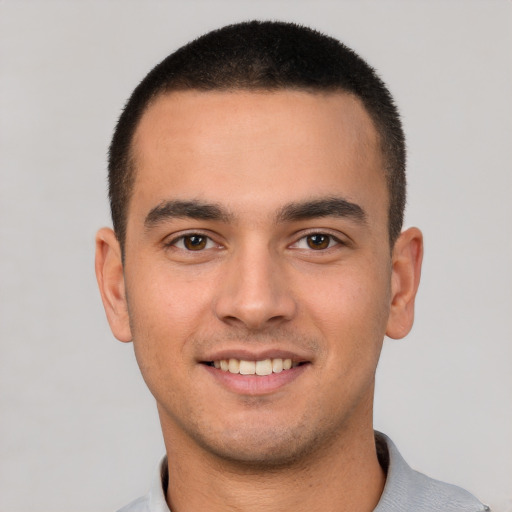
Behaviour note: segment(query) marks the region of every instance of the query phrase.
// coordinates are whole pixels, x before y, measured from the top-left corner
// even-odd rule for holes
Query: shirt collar
[[[152,486],[148,496],[149,506],[149,512],[171,512],[166,502],[166,495],[169,477],[168,472],[167,456],[164,456],[160,463],[156,474],[154,478]]]
[[[385,435],[379,432],[375,432],[375,437],[379,461],[387,473],[385,486],[378,504],[373,512],[408,512],[412,510],[416,512],[431,512],[435,510],[443,510],[443,512],[483,512],[491,510],[487,506],[482,504],[468,492],[456,486],[435,480],[412,469],[405,461],[392,441]]]

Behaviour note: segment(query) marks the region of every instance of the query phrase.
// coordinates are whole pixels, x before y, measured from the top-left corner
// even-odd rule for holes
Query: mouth
[[[251,376],[267,376],[273,374],[277,374],[288,371],[302,365],[308,364],[308,361],[294,361],[290,358],[279,358],[256,360],[249,360],[230,358],[228,359],[222,359],[211,361],[203,361],[202,364],[228,373]]]

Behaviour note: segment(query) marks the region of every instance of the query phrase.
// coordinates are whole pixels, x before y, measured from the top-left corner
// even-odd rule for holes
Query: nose
[[[260,330],[286,322],[292,319],[296,313],[297,305],[290,288],[290,283],[286,276],[278,255],[273,255],[268,247],[257,248],[255,243],[240,250],[230,258],[224,270],[222,282],[219,287],[214,305],[216,315],[221,321],[236,326],[242,326],[251,331]]]

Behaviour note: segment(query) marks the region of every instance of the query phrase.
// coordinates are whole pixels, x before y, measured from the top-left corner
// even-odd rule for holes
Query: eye
[[[191,234],[182,236],[172,241],[169,245],[182,249],[189,251],[200,251],[205,249],[209,249],[215,247],[215,243],[208,237],[201,234],[193,233]]]
[[[322,233],[312,233],[308,235],[303,237],[296,242],[293,246],[294,248],[303,249],[310,249],[318,251],[327,249],[340,244],[340,240],[333,236],[328,234]]]

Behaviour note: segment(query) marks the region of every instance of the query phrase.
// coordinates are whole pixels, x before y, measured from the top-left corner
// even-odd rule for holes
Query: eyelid
[[[298,239],[291,247],[296,248],[301,250],[305,250],[317,252],[324,252],[337,246],[344,245],[338,238],[333,235],[325,233],[311,233]],[[307,238],[311,236],[316,236],[314,235],[319,235],[328,237],[330,239],[327,247],[323,248],[315,248],[308,246],[301,247],[298,245],[302,243],[307,244]]]
[[[292,237],[296,240],[287,246],[293,248],[301,241],[308,237],[314,235],[323,235],[328,237],[335,242],[325,249],[319,249],[318,252],[322,252],[337,246],[346,246],[351,245],[351,239],[346,235],[337,231],[334,234],[331,230],[324,228],[313,228],[306,230],[301,230]],[[207,238],[209,242],[214,244],[218,248],[224,248],[225,244],[218,241],[219,237],[207,230],[195,229],[191,229],[189,230],[175,233],[164,238],[163,243],[164,248],[176,246],[178,242],[186,237],[195,235]],[[185,248],[176,248],[189,252],[194,252],[188,250]],[[214,247],[207,247],[201,251],[213,248]],[[313,251],[313,249],[308,248],[308,250]]]
[[[200,229],[192,229],[187,231],[183,232],[176,233],[168,236],[163,240],[163,244],[165,248],[175,247],[178,249],[189,252],[194,252],[187,249],[183,247],[176,247],[176,245],[178,242],[183,240],[187,237],[195,236],[203,237],[208,239],[207,243],[213,243],[215,247],[223,247],[223,244],[216,241],[214,236],[210,232],[206,232]],[[214,247],[205,247],[202,251],[213,248]]]
[[[326,236],[336,243],[331,245],[327,248],[322,250],[322,249],[316,250],[319,252],[325,251],[332,248],[336,246],[345,246],[350,245],[350,239],[345,235],[337,231],[333,234],[332,230],[319,228],[314,228],[303,231],[301,231],[295,235],[295,241],[288,247],[294,248],[301,241],[305,239],[309,236],[317,235],[321,235]],[[310,247],[306,249],[313,251]]]

